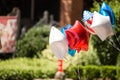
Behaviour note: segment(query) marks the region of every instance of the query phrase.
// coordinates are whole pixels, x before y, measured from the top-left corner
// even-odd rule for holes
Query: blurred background
[[[66,74],[66,77],[71,78],[74,80],[120,80],[120,54],[119,50],[116,49],[120,47],[120,9],[119,4],[120,6],[120,1],[118,0],[0,0],[0,16],[17,16],[17,22],[18,20],[17,27],[18,27],[16,39],[16,48],[15,52],[5,53],[4,52],[0,53],[0,79],[3,80],[32,80],[36,78],[42,78],[46,79],[54,78],[54,75],[57,70],[57,59],[52,52],[50,48],[48,43],[49,41],[49,35],[52,24],[53,25],[60,29],[62,26],[66,26],[67,24],[71,24],[73,25],[76,20],[78,20],[82,23],[83,10],[88,10],[92,12],[97,11],[99,12],[102,2],[106,2],[112,9],[115,15],[116,23],[114,29],[113,29],[116,35],[117,36],[111,36],[111,39],[114,40],[113,46],[114,44],[116,47],[111,46],[108,42],[108,39],[104,40],[106,41],[102,41],[95,35],[91,35],[91,37],[89,43],[89,50],[87,51],[81,51],[77,53],[73,57],[69,55],[66,56],[67,59],[64,60],[64,67],[63,67]],[[14,8],[16,8],[15,12]]]

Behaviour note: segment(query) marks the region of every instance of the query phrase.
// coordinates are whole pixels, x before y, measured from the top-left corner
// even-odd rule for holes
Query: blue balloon
[[[83,21],[85,22],[91,18],[92,16],[93,18],[93,13],[89,12],[91,11],[85,10],[83,12]]]
[[[67,26],[61,28],[61,32],[66,36],[65,30],[66,30],[72,27],[69,23]],[[68,47],[68,53],[72,56],[74,56],[76,52],[76,50],[70,49],[69,45]]]
[[[68,47],[68,53],[72,56],[74,56],[76,52],[76,50],[70,49],[69,45]]]
[[[72,27],[69,23],[66,27],[62,27],[61,30],[61,31],[66,37],[65,30],[66,30]]]
[[[110,7],[106,2],[103,2],[99,12],[101,14],[104,16],[109,16],[110,18],[111,23],[114,28],[115,22],[115,16],[113,11]]]

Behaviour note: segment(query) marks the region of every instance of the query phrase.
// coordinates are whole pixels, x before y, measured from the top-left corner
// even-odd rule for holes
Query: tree
[[[104,40],[106,41],[101,41],[98,37],[93,35],[92,38],[92,43],[95,49],[96,48],[97,50],[97,54],[102,65],[115,65],[117,61],[117,58],[120,52],[120,51],[116,49],[119,48],[120,48],[120,23],[119,25],[120,21],[120,7],[119,9],[120,1],[118,0],[114,0],[116,1],[112,0],[108,1],[109,0],[105,0],[103,1],[107,2],[112,9],[115,15],[116,19],[116,25],[115,23],[114,32],[116,34],[110,37],[111,39],[112,41],[113,39],[113,43],[111,44],[109,39]],[[94,1],[93,6],[93,8],[91,8],[91,11],[97,11],[99,12],[100,7],[102,3],[103,2],[100,2]],[[112,47],[114,46],[114,43],[116,47]]]

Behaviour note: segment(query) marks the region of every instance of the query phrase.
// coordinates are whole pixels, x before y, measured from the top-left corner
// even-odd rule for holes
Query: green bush
[[[101,77],[105,78],[108,77],[112,79],[116,78],[116,70],[117,72],[116,67],[112,66],[105,66],[103,67],[102,65],[101,70]]]
[[[117,80],[120,80],[120,67],[117,67],[117,76],[115,76],[119,79]]]
[[[117,58],[117,66],[120,66],[120,53]]]
[[[99,78],[100,77],[99,74],[100,76],[100,71],[97,66],[86,66],[85,70],[86,68],[84,75],[84,76],[90,80],[92,80],[94,78]]]
[[[67,76],[72,78],[76,80],[78,80],[79,76],[82,80],[88,79],[89,80],[93,80],[95,78],[99,78],[100,76],[100,69],[96,66],[76,66],[72,67],[67,70],[66,69]]]
[[[57,64],[54,62],[50,60],[42,58],[38,59],[39,58],[32,58],[34,59],[28,58],[15,58],[17,59],[12,59],[4,61],[0,61],[0,80],[32,80],[36,78],[53,78],[55,73],[57,70]]]
[[[8,60],[2,61],[0,61],[0,80],[32,80],[36,78],[44,78],[46,79],[53,78],[55,73],[56,73],[57,69],[57,60],[56,62],[49,59],[43,58],[37,59],[39,58],[17,58],[15,59],[16,58]],[[116,66],[97,66],[93,65],[83,66],[76,65],[74,66],[70,66],[64,70],[66,75],[66,77],[74,79],[75,80],[79,80],[77,79],[81,78],[81,80],[96,80],[98,78],[110,78],[112,80],[119,80],[120,78],[120,67]],[[64,65],[66,65],[65,63]]]
[[[31,80],[35,77],[34,73],[32,69],[27,70],[17,69],[7,69],[3,70],[5,69],[0,69],[0,73],[1,71],[0,75],[0,79],[3,80]],[[29,72],[29,73],[28,74],[28,72]]]
[[[17,57],[32,57],[36,56],[39,57],[38,53],[41,53],[42,50],[46,48],[46,46],[48,43],[48,38],[50,30],[50,27],[49,26],[45,26],[41,25],[43,26],[35,26],[30,29],[24,36],[24,37],[17,41],[17,49],[15,55]]]
[[[88,66],[78,66],[70,67],[70,68],[66,70],[66,73],[67,77],[74,78],[72,79],[78,80],[79,76],[81,79],[82,80],[91,80],[95,79],[95,80],[99,78],[104,78],[102,79],[109,78],[112,80],[119,80],[120,76],[119,78],[120,72],[120,67],[112,66],[96,66],[90,65]]]

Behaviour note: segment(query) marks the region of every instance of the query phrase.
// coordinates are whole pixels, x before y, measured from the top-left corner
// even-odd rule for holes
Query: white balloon
[[[109,16],[104,16],[95,11],[94,12],[93,17],[93,21],[91,26],[90,26],[95,32],[102,41],[103,41],[108,37],[114,34],[112,28],[112,27]]]
[[[57,58],[59,59],[63,59],[68,51],[68,45],[67,41],[65,37],[61,32],[61,30],[60,32],[57,28],[56,29],[53,25],[50,32],[49,41],[49,43],[52,51]]]

